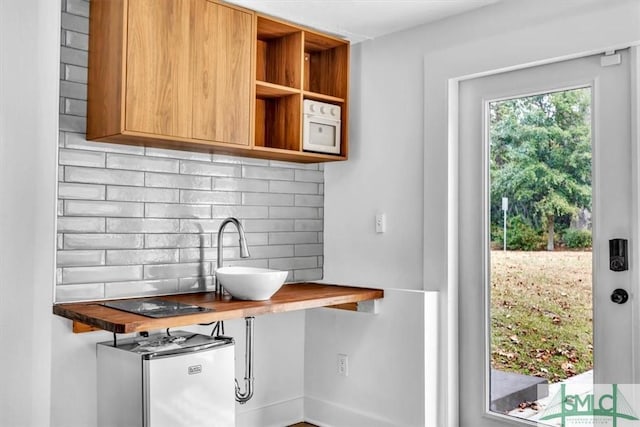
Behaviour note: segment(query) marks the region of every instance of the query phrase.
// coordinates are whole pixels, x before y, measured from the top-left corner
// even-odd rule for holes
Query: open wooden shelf
[[[291,156],[291,160],[306,162],[316,161],[320,162],[346,160],[348,153],[348,109],[349,45],[347,41],[274,18],[256,14],[256,70],[255,91],[256,97],[255,116],[255,128],[253,149],[283,157]],[[341,106],[341,149],[340,154],[307,153],[302,150],[303,128],[303,102],[305,98]]]
[[[343,98],[328,95],[315,92],[308,91],[304,90],[303,95],[304,99],[311,99],[315,100],[334,104],[341,105],[345,103],[345,99]]]
[[[300,92],[299,94],[268,98],[256,98],[256,102],[255,117],[256,121],[255,128],[255,147],[266,147],[275,148],[297,152],[300,151],[301,143],[302,121],[301,108],[302,98]]]
[[[257,15],[256,67],[256,79],[267,82],[298,89],[301,87],[302,71],[300,56],[302,49],[302,31],[297,27],[278,21],[270,20]]]
[[[57,304],[53,306],[53,313],[74,321],[74,332],[85,332],[100,329],[116,333],[129,333],[215,322],[264,314],[334,306],[339,309],[358,310],[359,304],[383,298],[384,290],[310,283],[285,284],[269,301],[246,301],[233,299],[229,297],[221,297],[212,292],[162,296],[153,298],[190,304],[213,309],[209,312],[161,318],[152,318],[103,306],[102,301],[78,303]]]
[[[270,98],[281,97],[290,95],[299,94],[301,90],[284,86],[262,81],[256,81],[256,98]]]
[[[341,98],[345,98],[348,93],[349,44],[339,44],[337,40],[306,31],[304,41],[304,81],[303,90]]]

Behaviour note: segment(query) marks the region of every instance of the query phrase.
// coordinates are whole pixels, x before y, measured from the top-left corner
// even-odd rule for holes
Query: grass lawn
[[[499,251],[491,252],[491,318],[492,368],[547,378],[551,382],[557,382],[593,368],[591,265],[591,252],[533,252]]]

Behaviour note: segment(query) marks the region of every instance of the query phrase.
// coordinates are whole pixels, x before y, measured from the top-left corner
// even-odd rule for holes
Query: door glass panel
[[[490,389],[488,405],[491,411],[537,421],[543,416],[545,407],[563,383],[582,383],[585,394],[591,392],[593,381],[592,268],[591,233],[592,191],[591,88],[582,88],[490,102],[488,106],[488,126],[490,142],[490,314]],[[542,421],[551,425],[555,422]]]

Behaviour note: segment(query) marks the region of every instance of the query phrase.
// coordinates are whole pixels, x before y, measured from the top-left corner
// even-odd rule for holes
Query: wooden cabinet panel
[[[191,62],[190,58],[191,44],[191,28],[192,0],[137,0],[129,2],[128,18],[128,30],[126,94],[126,130],[131,131],[187,138],[191,137],[192,95]]]
[[[193,95],[193,138],[245,145],[250,143],[252,71],[252,37],[253,15],[205,0],[197,0],[195,4],[195,17],[193,24],[193,34],[192,53],[194,90]]]
[[[87,139],[95,139],[109,135],[114,135],[120,133],[123,127],[122,122],[123,98],[122,71],[124,67],[123,51],[125,47],[126,27],[126,15],[123,5],[124,0],[113,0],[109,2],[99,1],[91,1],[91,31],[92,35],[89,39],[89,53],[99,52],[99,54],[90,54],[88,61],[89,68],[88,72],[87,133]]]

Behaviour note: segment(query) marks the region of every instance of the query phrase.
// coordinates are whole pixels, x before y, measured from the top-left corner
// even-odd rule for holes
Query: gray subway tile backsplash
[[[255,179],[233,178],[214,178],[213,183],[213,189],[216,190],[240,192],[268,192],[269,188],[268,181]]]
[[[60,149],[59,152],[59,165],[82,166],[104,168],[105,164],[105,153],[80,150]]]
[[[180,190],[180,203],[190,203],[221,204],[240,204],[241,198],[241,193],[237,192],[223,191],[211,191],[189,190]]]
[[[290,194],[259,193],[242,193],[242,204],[245,205],[268,206],[294,206],[294,195]]]
[[[322,278],[324,178],[322,164],[302,164],[234,156],[115,144],[86,140],[88,2],[84,0],[64,0],[62,4],[59,171],[59,213],[58,217],[56,302],[155,295],[212,290],[217,254],[217,230],[226,216],[237,216],[244,225],[251,254],[249,259],[239,259],[238,234],[229,226],[224,235],[224,265],[240,265],[289,270],[288,280],[316,280]]]
[[[85,138],[84,128],[81,132],[64,132],[64,146],[67,148],[72,148],[95,151],[99,151],[107,153],[121,153],[143,155],[144,153],[144,147],[128,145],[106,143],[97,141],[87,141]]]
[[[319,232],[323,230],[323,220],[319,219],[320,220],[306,219],[296,219],[294,228],[296,232],[301,231],[315,231]]]
[[[214,291],[214,283],[213,276],[204,276],[206,277],[201,277],[183,278],[179,279],[179,292],[191,292]]]
[[[189,234],[148,234],[144,236],[144,248],[188,248],[211,247],[212,243],[211,234],[197,234],[193,233]]]
[[[324,175],[323,171],[307,170],[295,170],[295,181],[307,182],[320,183],[324,183]]]
[[[98,168],[74,167],[70,166],[65,168],[65,182],[77,182],[119,185],[140,186],[144,186],[144,172],[115,170]]]
[[[76,49],[84,50],[84,51],[88,50],[88,35],[82,33],[71,31],[64,31],[64,41],[66,46]]]
[[[314,256],[310,257],[301,257],[281,258],[269,259],[269,267],[276,269],[293,271],[291,270],[303,269],[318,268],[318,258]]]
[[[280,193],[303,194],[318,194],[319,191],[317,183],[298,182],[284,181],[270,181],[270,191],[274,193]]]
[[[86,128],[86,119],[83,117],[65,114],[60,114],[59,127],[61,131],[77,132],[85,128]]]
[[[106,250],[106,265],[127,265],[150,264],[173,263],[179,262],[179,249],[145,249],[141,250]]]
[[[177,293],[179,288],[179,279],[162,279],[160,280],[132,281],[130,282],[115,282],[105,284],[105,298],[120,298],[127,297],[146,296],[166,294]]]
[[[222,222],[222,219],[214,219],[210,220],[204,219],[180,219],[180,233],[217,233],[218,230]]]
[[[250,249],[251,255],[257,258],[279,258],[294,257],[294,245],[271,245],[269,246],[255,246]]]
[[[56,300],[60,302],[82,301],[91,300],[97,300],[104,299],[105,295],[104,291],[105,285],[104,283],[88,283],[86,284],[60,285],[56,285]]]
[[[229,217],[234,217],[250,219],[269,218],[269,208],[265,206],[249,206],[227,205],[217,205],[212,207],[212,217],[223,219]]]
[[[86,51],[80,50],[65,46],[61,46],[60,55],[61,63],[72,65],[81,66],[86,66],[88,59],[88,55]],[[61,81],[61,88],[60,92],[61,96],[68,96],[80,99],[86,99],[86,95],[84,95],[84,98],[80,98],[75,96],[70,96],[67,91],[66,87],[70,85],[69,82]]]
[[[66,114],[79,116],[86,117],[87,105],[87,101],[73,99],[67,98],[69,99],[64,99],[64,113]]]
[[[90,184],[79,184],[68,182],[60,182],[58,185],[58,198],[61,200],[71,199],[90,200],[105,200],[107,193],[107,189],[104,185]]]
[[[64,210],[66,216],[88,216],[111,217],[142,217],[144,214],[144,205],[141,203],[104,201],[86,200],[66,200]]]
[[[151,173],[145,173],[145,185],[148,187],[175,188],[181,189],[204,190],[210,190],[212,185],[212,181],[210,177],[198,176],[191,176],[171,174]]]
[[[267,167],[259,166],[243,166],[242,171],[242,176],[246,178],[250,178],[259,179],[293,181],[295,174],[295,169],[285,168]]]
[[[178,173],[179,169],[179,161],[175,159],[147,157],[143,157],[111,153],[107,155],[107,168],[114,169],[125,169],[137,171],[163,172],[172,173]]]
[[[215,163],[199,162],[187,160],[180,161],[180,173],[187,175],[200,175],[222,177],[239,177],[241,172],[239,165]]]
[[[186,204],[170,203],[145,203],[145,217],[152,218],[211,218],[212,207],[208,205]]]
[[[105,250],[76,250],[74,251],[57,251],[57,263],[58,267],[87,266],[105,265]]]
[[[269,216],[272,218],[280,218],[303,219],[319,219],[319,209],[312,207],[269,207]]]
[[[318,207],[318,208],[323,207],[324,203],[324,197],[321,195],[309,195],[305,194],[303,195],[295,195],[294,202],[295,206]]]
[[[295,246],[295,256],[319,256],[323,255],[323,245],[319,243],[317,244],[300,244]]]
[[[321,233],[315,232],[302,232],[281,232],[269,233],[269,244],[277,245],[280,244],[291,244],[318,243],[318,235]]]
[[[63,70],[61,74],[66,81],[81,83],[87,84],[88,70],[86,67],[82,67],[74,65],[67,64],[63,64]]]
[[[74,233],[104,233],[106,229],[106,223],[105,218],[83,217],[69,217],[59,216],[57,222],[58,233],[66,233],[69,237]]]
[[[78,15],[89,18],[89,2],[85,0],[66,0],[66,12],[71,14]]]
[[[63,245],[64,249],[135,249],[144,247],[144,234],[116,234],[94,233],[89,234],[75,233],[65,233],[63,236]]]
[[[293,281],[309,281],[318,280],[323,277],[323,272],[322,268],[314,268],[310,269],[297,269],[293,271]]]
[[[294,231],[294,220],[288,219],[267,219],[263,220],[248,220],[244,221],[244,225],[246,230],[250,232],[271,232]]]
[[[187,248],[179,250],[179,262],[188,263],[203,261],[217,261],[217,248],[205,247],[199,248]],[[225,248],[224,253],[225,259],[229,256],[234,254],[232,248]]]
[[[60,92],[60,96],[63,98],[68,98],[86,101],[87,98],[86,85],[84,84],[68,81],[61,81]],[[66,51],[80,52],[73,49],[66,49]]]
[[[168,264],[144,265],[144,278],[147,279],[174,278],[189,277],[199,277],[209,275],[211,271],[210,262],[194,262],[190,263],[176,263]]]
[[[179,189],[173,189],[152,188],[142,187],[110,186],[107,186],[106,200],[121,201],[144,202],[170,202],[177,203],[179,200]]]
[[[89,283],[95,280],[97,276],[101,277],[104,282],[112,282],[119,281],[138,280],[142,279],[142,266],[102,266],[80,267],[70,267],[62,269],[62,284],[68,284]]]
[[[86,17],[78,16],[73,14],[62,12],[61,21],[61,25],[63,30],[69,30],[76,31],[87,34],[89,33],[89,19]],[[87,66],[86,62],[84,65]]]
[[[107,218],[106,228],[107,233],[178,233],[180,228],[179,219],[137,218]]]
[[[248,267],[267,268],[269,267],[268,262],[269,264],[269,259],[256,259],[249,258],[245,259],[224,260],[224,266],[243,266]]]
[[[186,160],[191,160],[209,162],[212,160],[212,154],[208,153],[187,151],[182,151],[152,147],[145,147],[145,154],[149,157],[163,157]]]

